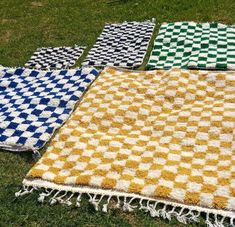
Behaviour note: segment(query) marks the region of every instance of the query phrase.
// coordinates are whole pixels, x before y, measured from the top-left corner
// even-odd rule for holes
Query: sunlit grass
[[[212,21],[216,21],[224,23],[235,23],[235,0],[199,0],[119,0],[53,0],[0,0],[0,64],[7,66],[23,66],[37,47],[56,46],[67,46],[76,44],[86,45],[87,49],[83,57],[94,43],[97,37],[100,33],[105,23],[129,21],[142,21],[155,18],[157,23],[155,33],[156,34],[161,23],[175,21],[199,21],[203,22]],[[21,187],[21,183],[25,175],[32,166],[34,162],[31,158],[30,154],[14,154],[7,152],[0,152],[0,226],[95,226],[174,226],[183,226],[174,220],[170,222],[159,219],[153,219],[149,215],[142,212],[137,212],[132,214],[128,214],[118,210],[111,211],[106,214],[100,212],[96,212],[85,200],[81,208],[67,207],[60,205],[52,206],[46,205],[42,205],[37,202],[37,196],[33,195],[20,200],[14,198],[14,193]],[[79,65],[81,61],[76,64]]]

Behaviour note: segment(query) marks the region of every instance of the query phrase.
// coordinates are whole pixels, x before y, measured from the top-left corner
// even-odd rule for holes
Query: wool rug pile
[[[163,69],[167,69],[172,67],[206,69],[224,69],[235,70],[235,26],[216,23],[206,23],[184,22],[177,22],[173,23],[162,24],[158,35],[155,41],[153,49],[148,63],[147,68],[151,69],[156,68]]]
[[[137,208],[147,211],[154,217],[158,216],[166,218],[176,217],[180,221],[185,223],[198,221],[201,216],[205,218],[208,225],[228,222],[234,225],[235,213],[235,140],[235,111],[234,100],[235,72],[193,71],[178,69],[151,71],[129,71],[106,67],[88,91],[71,117],[59,130],[43,156],[29,172],[23,182],[24,189],[15,195],[18,196],[39,190],[39,201],[48,201],[52,204],[58,202],[70,205],[76,195],[76,206],[80,205],[81,195],[87,194],[96,210],[101,209],[106,212],[111,198],[127,212]]]
[[[90,65],[102,67],[103,66],[118,66],[126,68],[132,68],[140,66],[143,62],[152,34],[154,29],[155,23],[148,21],[144,22],[125,22],[121,24],[106,24],[101,34],[93,47],[89,52],[86,58],[82,64],[85,65]]]
[[[90,84],[91,84],[98,74],[98,71],[93,68],[66,70],[42,71],[20,68],[6,68],[0,67],[0,148],[14,151],[37,150],[43,147],[43,146],[51,137],[56,129],[61,126],[71,113],[76,103]]]
[[[38,48],[31,57],[30,59],[25,65],[26,68],[31,68],[45,70],[66,69],[74,65],[79,58],[82,54],[85,48],[80,46],[76,46],[74,47],[48,47]]]

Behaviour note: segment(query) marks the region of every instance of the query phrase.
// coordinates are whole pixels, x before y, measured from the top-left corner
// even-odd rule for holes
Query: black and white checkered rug
[[[154,29],[155,23],[148,21],[144,22],[125,22],[121,24],[106,24],[101,34],[93,47],[89,52],[88,55],[82,64],[82,65],[105,66],[118,66],[126,68],[132,68],[140,66],[143,62],[152,34]]]
[[[75,63],[82,54],[85,48],[85,47],[76,46],[74,47],[48,47],[38,48],[27,63],[25,65],[26,68],[31,68],[47,70],[60,69],[65,69],[70,67],[74,65]]]

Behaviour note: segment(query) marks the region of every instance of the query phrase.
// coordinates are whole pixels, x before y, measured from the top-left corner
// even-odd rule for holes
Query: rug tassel
[[[92,200],[91,198],[90,202],[94,207],[97,212],[98,210],[98,205],[96,199],[95,201],[96,195],[93,195]]]
[[[148,212],[148,209],[147,204],[145,207],[144,200],[142,199],[140,199],[139,204],[139,210],[143,210],[144,212]]]
[[[180,222],[186,224],[187,224],[187,221],[184,215],[182,215],[182,214],[184,210],[184,208],[181,208],[180,212],[177,214],[176,219]]]
[[[121,203],[120,200],[119,196],[117,196],[117,201],[116,208],[120,208]]]
[[[145,207],[143,205],[143,199],[140,199],[139,204],[139,210],[145,210]]]
[[[92,204],[97,212],[99,209],[98,204],[99,206],[99,200],[96,200],[96,196],[98,195],[94,194],[93,196],[90,194],[88,194],[90,198],[89,200],[90,204]]]
[[[163,207],[160,211],[160,216],[164,218],[165,220],[167,218],[166,213],[166,206],[165,203]]]
[[[98,195],[94,195],[92,203],[94,206],[96,211],[100,210],[99,209],[99,205],[102,200],[103,196],[102,194],[100,198],[101,199],[96,199],[96,196]]]
[[[135,208],[136,210],[137,206],[135,206],[131,205],[131,203],[135,198],[134,197],[129,200],[129,202],[127,202],[127,197],[124,197],[123,211],[133,212]]]
[[[50,205],[54,205],[57,201],[56,196],[57,198],[57,195],[62,191],[57,191],[53,197],[49,200],[50,204]]]
[[[198,212],[198,210],[196,215],[191,209],[190,211],[190,215],[191,213],[190,220],[190,221],[195,222],[199,222],[200,212]]]
[[[41,155],[39,151],[35,149],[34,151],[33,149],[33,155],[32,155],[34,160],[39,160],[37,159],[41,158]]]
[[[231,218],[230,221],[230,225],[233,226],[235,225],[234,221],[235,223],[235,218]]]
[[[44,202],[45,198],[50,196],[53,192],[55,190],[47,191],[46,189],[46,192],[43,192],[39,194],[38,201],[42,203]]]
[[[151,217],[159,217],[159,212],[157,212],[156,207],[158,203],[156,202],[153,204],[151,204],[147,203],[149,212],[150,212]]]
[[[70,202],[71,198],[75,195],[74,194],[73,192],[64,202],[64,204],[68,205],[69,206],[73,205],[72,204],[71,200]]]
[[[152,210],[154,218],[155,216],[159,217],[159,213],[158,213],[156,208],[158,204],[158,202],[155,202],[154,206]]]
[[[56,201],[62,204],[65,204],[66,203],[64,199],[63,198],[67,196],[68,192],[66,192],[60,196],[59,195],[56,199]]]
[[[76,203],[76,207],[80,207],[80,205],[82,193],[79,193],[77,197]]]
[[[177,216],[177,212],[175,211],[176,207],[171,207],[173,208],[169,211],[168,212],[170,216],[170,221],[173,216],[175,216],[173,217]]]
[[[35,189],[33,186],[32,188],[28,186],[24,186],[22,187],[24,188],[19,191],[15,193],[15,197],[19,197],[23,196],[27,194],[31,194]]]
[[[107,200],[107,203],[103,205],[102,211],[106,213],[107,213],[108,209],[108,207],[110,200],[112,196],[109,196]]]
[[[188,220],[192,220],[190,219],[192,218],[188,217],[191,211],[189,210],[187,213],[183,214],[181,214],[182,219],[183,217],[184,223],[186,223],[187,225]]]

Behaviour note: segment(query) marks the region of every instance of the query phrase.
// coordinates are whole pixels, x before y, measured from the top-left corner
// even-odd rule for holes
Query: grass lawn
[[[26,62],[37,47],[50,46],[67,46],[77,44],[86,45],[88,50],[93,44],[104,26],[105,22],[142,21],[147,19],[156,18],[157,24],[155,32],[156,34],[161,22],[184,21],[196,21],[201,22],[216,21],[224,23],[235,23],[235,0],[129,0],[117,1],[110,3],[106,0],[18,0],[0,0],[0,64],[7,66],[22,66]],[[81,208],[69,207],[58,205],[50,206],[37,203],[37,195],[32,195],[22,199],[14,199],[14,193],[20,189],[22,180],[34,162],[29,154],[15,154],[2,151],[0,154],[0,226],[161,226],[184,226],[175,220],[169,221],[151,218],[148,214],[138,211],[134,213],[125,213],[119,210],[112,210],[105,214],[101,212],[95,212],[85,199]]]

